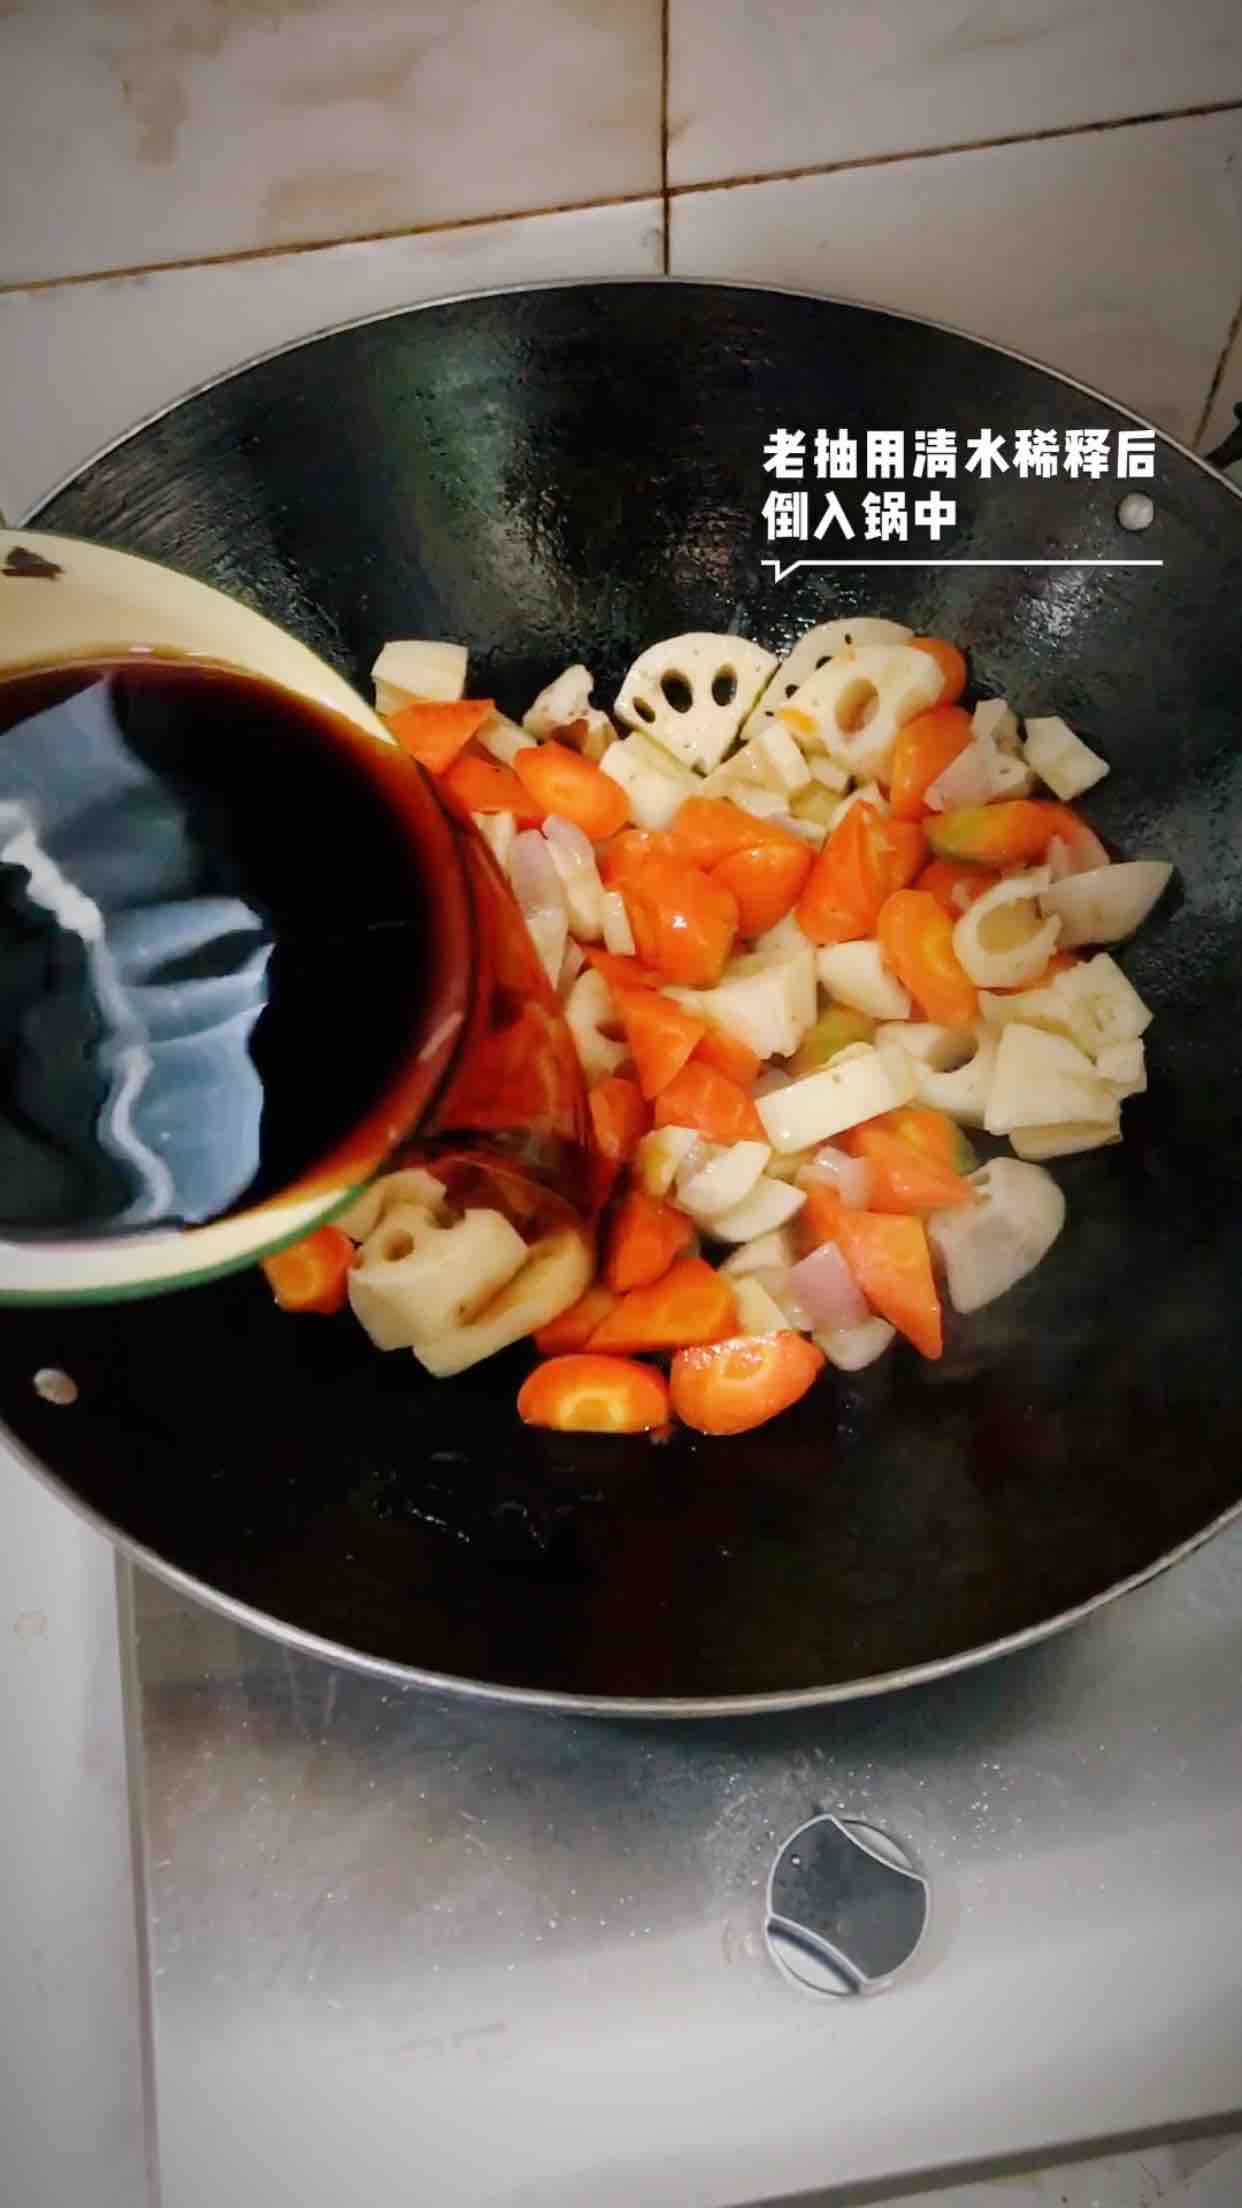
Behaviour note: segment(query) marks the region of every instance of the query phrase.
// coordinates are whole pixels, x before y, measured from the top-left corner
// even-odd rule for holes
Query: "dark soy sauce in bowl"
[[[291,1188],[336,1154],[408,1064],[424,1007],[434,931],[420,821],[434,806],[410,764],[330,714],[259,679],[198,663],[139,657],[23,673],[0,682],[0,1234],[18,1240],[207,1224]]]

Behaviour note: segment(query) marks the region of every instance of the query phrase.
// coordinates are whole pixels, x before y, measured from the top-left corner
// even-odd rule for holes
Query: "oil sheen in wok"
[[[427,924],[419,856],[410,824],[392,804],[380,768],[346,724],[254,677],[171,660],[132,659],[32,672],[0,684],[0,1231],[18,1238],[203,1224],[289,1187],[344,1141],[399,1067],[417,1023]]]

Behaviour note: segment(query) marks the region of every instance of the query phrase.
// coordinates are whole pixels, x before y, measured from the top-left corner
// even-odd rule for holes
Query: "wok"
[[[1242,508],[1228,483],[1160,437],[1153,526],[1139,539],[1118,528],[1116,481],[957,481],[958,525],[939,545],[809,544],[807,553],[892,561],[771,576],[762,522],[764,441],[776,427],[997,429],[1128,426],[1121,409],[1019,358],[918,321],[809,297],[708,284],[618,282],[463,298],[351,327],[270,357],[203,390],[110,449],[41,508],[38,524],[165,560],[251,601],[360,682],[385,636],[442,634],[469,642],[475,686],[515,711],[571,659],[586,659],[607,702],[639,647],[677,630],[741,628],[776,647],[828,614],[877,610],[969,643],[973,684],[1026,710],[1060,711],[1115,763],[1087,810],[1123,853],[1171,858],[1179,885],[1127,954],[1130,975],[1155,1009],[1149,1093],[1127,1105],[1125,1145],[1058,1165],[1071,1222],[1051,1258],[1022,1288],[950,1331],[940,1366],[899,1350],[859,1378],[833,1377],[771,1427],[730,1443],[679,1434],[667,1445],[537,1435],[514,1418],[520,1350],[451,1383],[428,1382],[408,1355],[377,1356],[353,1324],[282,1318],[254,1273],[141,1304],[6,1312],[0,1332],[0,1410],[21,1452],[147,1564],[264,1629],[376,1671],[568,1705],[705,1712],[840,1697],[907,1682],[1045,1633],[1165,1566],[1242,1506],[1242,752]],[[1145,556],[1163,567],[910,566],[900,560],[1084,560]],[[31,1375],[52,1364],[79,1383],[72,1408],[42,1401]]]

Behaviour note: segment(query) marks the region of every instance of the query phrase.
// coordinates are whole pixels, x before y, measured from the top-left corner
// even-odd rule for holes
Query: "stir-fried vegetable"
[[[620,1296],[632,1289],[648,1287],[662,1278],[674,1261],[694,1239],[694,1224],[687,1214],[670,1203],[650,1197],[640,1188],[634,1188],[623,1198],[613,1215],[608,1232],[603,1272],[606,1285]]]
[[[308,1236],[263,1261],[263,1269],[276,1301],[284,1310],[331,1315],[343,1309],[348,1299],[348,1275],[354,1259],[354,1246],[347,1235],[334,1224],[316,1229]]]
[[[929,1360],[943,1354],[942,1294],[960,1319],[1016,1286],[1045,1256],[1065,1224],[1065,1198],[1042,1162],[1118,1142],[1123,1104],[1146,1089],[1145,1035],[1153,1016],[1107,949],[1143,925],[1172,872],[1156,859],[1116,862],[1073,803],[1109,772],[1107,761],[1056,714],[1020,720],[1005,698],[965,699],[968,666],[957,645],[879,617],[847,617],[812,628],[782,662],[749,639],[700,632],[671,639],[640,654],[619,687],[614,719],[593,703],[594,675],[581,663],[556,674],[517,723],[467,692],[465,650],[449,643],[395,642],[375,662],[376,698],[394,733],[490,844],[561,1005],[584,1075],[596,1160],[597,1256],[581,1231],[526,1234],[520,1212],[451,1203],[445,1183],[421,1168],[383,1176],[333,1225],[264,1263],[284,1307],[333,1313],[348,1301],[380,1349],[411,1348],[429,1373],[450,1374],[528,1334],[542,1359],[520,1390],[520,1417],[563,1432],[644,1433],[678,1419],[706,1434],[745,1432],[796,1403],[826,1367],[859,1374],[902,1336]],[[980,1166],[964,1127],[1008,1148]],[[669,1382],[642,1359],[673,1358]]]
[[[968,1026],[978,1011],[977,989],[957,955],[954,930],[941,906],[926,891],[904,890],[888,898],[876,918],[876,934],[883,956],[928,1021],[949,1026]]]
[[[438,774],[445,772],[494,711],[492,701],[460,700],[438,703],[416,698],[388,716],[388,726],[401,745],[430,772]]]
[[[749,1431],[791,1406],[807,1392],[823,1368],[823,1353],[795,1332],[785,1331],[759,1337],[741,1336],[707,1347],[684,1349],[674,1357],[670,1377],[672,1407],[682,1422],[707,1435],[729,1435]]]
[[[586,1353],[556,1356],[536,1367],[520,1389],[517,1401],[518,1414],[525,1423],[567,1432],[640,1433],[667,1425],[669,1414],[669,1390],[661,1375],[652,1368],[621,1357]]]
[[[928,810],[925,800],[927,790],[971,741],[971,716],[956,705],[941,705],[914,717],[898,733],[893,754],[890,803],[894,818],[914,822],[923,818]]]

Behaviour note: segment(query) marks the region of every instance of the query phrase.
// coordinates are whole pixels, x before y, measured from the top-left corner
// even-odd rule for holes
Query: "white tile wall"
[[[762,8],[750,0],[671,0],[670,181],[678,184],[914,151],[1242,97],[1242,6],[1232,0],[951,0],[778,0]]]
[[[659,189],[660,0],[368,0],[0,0],[0,281],[14,281],[355,235]]]
[[[210,377],[266,350],[341,322],[457,292],[556,279],[658,272],[661,258],[662,222],[659,200],[638,202],[183,270],[0,294],[0,383],[9,429],[0,442],[0,511],[16,519],[71,469],[134,423]]]
[[[827,175],[673,196],[670,263],[674,273],[739,277],[824,291],[927,315],[1026,352],[1118,397],[1185,439],[1193,438],[1242,283],[1242,111],[835,172]],[[1228,386],[1242,398],[1242,372]]]
[[[659,265],[662,0],[121,0],[0,0],[0,507],[19,511],[67,466],[201,377],[323,324],[463,286]],[[972,328],[1100,385],[1186,437],[1196,433],[1242,291],[1238,177],[1242,154],[1242,0],[771,0],[667,0],[670,221],[674,268],[837,291]],[[1226,367],[1205,436],[1223,435],[1242,387],[1242,344]],[[1115,118],[1224,103],[1227,111],[1119,128]],[[744,175],[771,179],[750,191],[684,194],[686,185]],[[157,264],[215,260],[227,265],[152,275]],[[793,181],[775,172],[839,165]],[[229,256],[268,253],[248,271]]]

